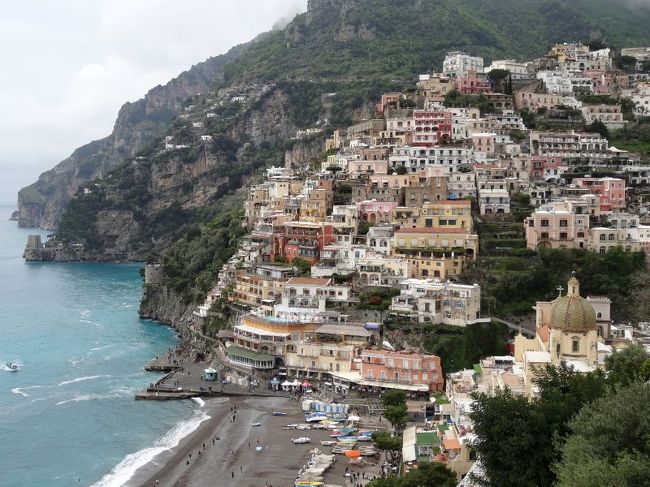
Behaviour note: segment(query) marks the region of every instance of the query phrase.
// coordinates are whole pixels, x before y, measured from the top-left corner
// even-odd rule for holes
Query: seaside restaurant
[[[275,356],[263,353],[257,353],[251,350],[236,345],[232,345],[226,348],[226,352],[229,362],[233,364],[260,370],[269,370],[275,368]]]

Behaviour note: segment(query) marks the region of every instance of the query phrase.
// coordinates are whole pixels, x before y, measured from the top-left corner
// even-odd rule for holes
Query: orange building
[[[385,350],[368,350],[361,351],[361,377],[364,383],[375,383],[379,387],[400,388],[400,385],[407,389],[435,391],[443,391],[444,375],[441,366],[440,358],[435,355],[424,354],[401,351],[397,352]]]

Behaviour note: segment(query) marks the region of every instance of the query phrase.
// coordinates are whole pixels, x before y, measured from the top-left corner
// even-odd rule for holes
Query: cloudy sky
[[[259,33],[271,29],[276,22],[305,8],[305,0],[21,0],[4,4],[0,18],[0,58],[2,62],[0,81],[0,202],[14,202],[19,188],[34,181],[38,175],[69,155],[76,147],[110,133],[119,108],[124,102],[136,100],[157,84],[162,84],[197,62],[226,51],[232,46],[249,40]]]

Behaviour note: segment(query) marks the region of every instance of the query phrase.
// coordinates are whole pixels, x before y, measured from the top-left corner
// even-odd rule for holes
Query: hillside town
[[[267,168],[263,180],[247,188],[244,223],[249,232],[219,276],[219,282],[194,312],[194,332],[204,334],[209,323],[224,322],[216,334],[219,362],[246,384],[288,391],[315,389],[326,402],[352,397],[379,398],[389,390],[406,392],[411,423],[402,432],[402,467],[407,472],[423,462],[444,462],[457,476],[460,485],[469,485],[481,466],[470,446],[475,437],[471,415],[475,392],[490,394],[506,389],[531,399],[540,392],[533,378],[540,366],[566,364],[583,374],[604,368],[606,359],[634,343],[650,346],[645,323],[618,323],[609,296],[585,296],[580,289],[580,275],[574,272],[567,282],[557,282],[557,298],[536,302],[530,323],[510,323],[492,314],[481,296],[481,287],[467,272],[484,252],[506,255],[550,249],[581,249],[605,255],[614,248],[629,252],[650,252],[650,172],[646,155],[618,148],[609,139],[609,133],[650,114],[650,48],[623,49],[619,55],[609,48],[593,49],[578,42],[554,45],[546,56],[527,62],[496,60],[487,66],[483,59],[464,52],[448,52],[440,71],[420,75],[415,91],[385,93],[375,106],[375,116],[334,132],[325,142],[321,163]],[[491,327],[499,319],[512,329],[506,355],[483,357],[473,368],[447,373],[439,358],[405,335],[387,331],[404,326]],[[147,285],[156,285],[163,268],[154,264],[146,266]],[[296,140],[324,137],[318,126],[296,132]],[[501,230],[489,245],[482,241],[486,224]],[[635,65],[633,71],[620,69],[622,60]],[[168,137],[166,151],[179,148]]]

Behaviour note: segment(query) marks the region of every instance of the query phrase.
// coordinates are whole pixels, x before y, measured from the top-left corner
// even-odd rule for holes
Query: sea
[[[0,487],[28,487],[39,486],[62,487],[78,486],[109,487],[125,485],[138,468],[146,465],[151,468],[156,456],[172,448],[208,418],[195,402],[154,402],[134,400],[134,394],[159,378],[161,374],[144,372],[143,364],[177,344],[177,338],[173,330],[155,322],[139,319],[137,312],[143,284],[138,264],[84,263],[25,263],[22,254],[28,235],[40,232],[33,229],[19,229],[16,222],[8,221],[12,207],[0,205]],[[18,372],[8,371],[7,362],[19,363]]]

